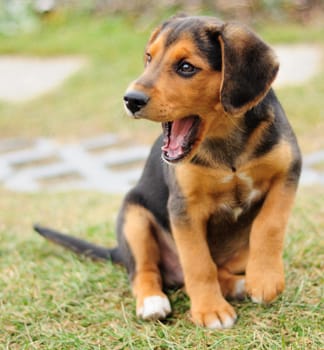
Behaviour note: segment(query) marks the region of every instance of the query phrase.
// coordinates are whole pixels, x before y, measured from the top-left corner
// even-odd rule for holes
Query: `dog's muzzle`
[[[134,115],[139,111],[148,103],[149,99],[149,98],[145,93],[138,91],[133,90],[133,91],[126,92],[124,96],[124,102],[126,109],[132,113],[132,115]]]

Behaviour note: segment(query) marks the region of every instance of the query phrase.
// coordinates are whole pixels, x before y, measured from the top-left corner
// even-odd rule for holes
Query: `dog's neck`
[[[273,122],[275,118],[272,108],[265,99],[256,106],[242,115],[232,116],[223,113],[216,116],[211,124],[206,137],[199,147],[191,162],[197,165],[213,168],[224,167],[229,168],[235,171],[239,165],[247,161],[256,150],[258,146],[257,142],[259,133],[263,133]]]

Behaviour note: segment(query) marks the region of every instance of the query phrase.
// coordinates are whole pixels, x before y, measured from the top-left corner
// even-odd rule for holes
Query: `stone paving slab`
[[[135,145],[131,147],[121,146],[121,142],[116,135],[108,134],[93,139],[83,140],[79,143],[62,144],[49,139],[37,139],[33,141],[21,139],[12,139],[0,141],[0,184],[6,188],[19,192],[60,191],[77,189],[92,190],[110,193],[124,193],[132,187],[140,177],[145,160],[148,155],[150,147],[141,145]],[[317,166],[324,163],[324,151],[319,151],[304,157],[304,166],[301,179],[301,185],[324,184],[324,171],[317,170]]]
[[[12,139],[0,141],[0,184],[11,190],[24,192],[47,191],[58,191],[76,189],[96,190],[111,193],[122,193],[127,191],[138,179],[141,173],[144,162],[149,152],[149,146],[137,145],[130,147],[120,146],[120,141],[115,135],[107,134],[97,138],[76,143],[62,145],[50,139],[38,139],[32,142],[21,139]],[[27,147],[21,149],[22,144]],[[120,164],[124,167],[119,168]]]

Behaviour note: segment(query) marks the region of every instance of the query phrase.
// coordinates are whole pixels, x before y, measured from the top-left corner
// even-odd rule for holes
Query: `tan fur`
[[[226,204],[230,209],[234,199],[235,187],[239,187],[241,192],[246,194],[246,200],[253,189],[259,191],[258,199],[270,190],[267,199],[254,223],[250,237],[250,256],[248,260],[247,277],[248,293],[255,298],[269,303],[282,291],[284,286],[281,256],[284,233],[294,198],[294,191],[287,191],[280,174],[285,174],[291,158],[290,148],[287,143],[283,142],[261,159],[253,159],[242,167],[238,167],[234,175],[230,169],[226,170],[221,169],[217,170],[206,169],[190,164],[181,164],[176,167],[176,175],[182,192],[187,199],[189,216],[195,218],[194,222],[190,221],[190,227],[186,227],[181,231],[173,226],[173,231],[181,259],[181,250],[185,249],[187,254],[182,262],[183,267],[188,260],[188,271],[183,271],[192,285],[196,286],[195,291],[191,293],[191,289],[187,287],[191,300],[201,299],[200,291],[196,291],[198,285],[206,285],[199,281],[189,262],[194,260],[196,256],[205,256],[204,261],[199,264],[199,269],[209,272],[211,261],[206,257],[210,255],[208,250],[197,252],[199,242],[205,246],[205,242],[203,225],[211,214]],[[242,248],[247,252],[237,260],[237,256],[227,257],[227,251],[224,251],[224,259],[220,254],[217,259],[221,265],[226,265],[236,273],[244,271],[246,266],[248,252],[240,240],[232,241],[232,252],[241,253]],[[217,271],[207,273],[215,283]],[[181,237],[182,231],[185,239],[189,240],[187,248]],[[275,290],[271,290],[275,277],[277,281]],[[222,181],[228,177],[231,181]],[[199,224],[202,232],[198,233]],[[240,260],[238,265],[233,261]],[[207,300],[212,296],[206,295]],[[269,235],[271,238],[268,245]],[[281,221],[277,221],[280,216]]]
[[[139,181],[126,195],[117,220],[118,247],[106,249],[37,225],[35,229],[43,236],[74,251],[94,258],[109,259],[115,263],[122,263],[128,271],[136,301],[136,315],[146,320],[164,319],[171,313],[171,305],[162,288],[179,288],[184,286],[191,303],[190,311],[194,323],[214,329],[231,328],[235,322],[237,314],[225,298],[243,298],[246,294],[259,303],[270,303],[283,291],[285,283],[282,256],[285,231],[293,203],[301,169],[301,156],[297,141],[271,85],[278,71],[278,64],[273,50],[256,35],[243,26],[232,23],[224,23],[211,17],[195,17],[177,16],[164,23],[153,32],[148,42],[144,56],[145,67],[142,75],[130,85],[124,97],[125,109],[130,116],[162,123],[163,132],[153,145]]]
[[[211,68],[210,63],[202,53],[190,33],[182,33],[172,45],[166,43],[170,32],[159,28],[154,32],[146,48],[146,56],[151,58],[141,76],[131,84],[128,90],[141,92],[149,97],[149,103],[134,113],[135,117],[161,122],[173,121],[197,114],[201,122],[198,136],[187,158],[176,165],[170,172],[172,183],[176,183],[178,195],[184,199],[172,206],[172,201],[176,195],[170,193],[168,210],[172,233],[183,272],[186,290],[190,298],[192,319],[196,324],[218,328],[217,321],[221,322],[224,328],[232,325],[236,317],[235,310],[224,298],[244,295],[244,275],[239,275],[246,273],[246,291],[257,302],[272,302],[284,288],[282,255],[284,234],[295,195],[295,186],[287,185],[287,177],[294,160],[293,144],[283,137],[270,149],[256,157],[255,151],[276,117],[271,105],[263,109],[264,117],[248,138],[243,151],[233,158],[235,163],[229,164],[202,147],[204,140],[231,140],[244,134],[244,114],[259,103],[267,94],[278,70],[278,62],[272,50],[255,35],[244,27],[234,24],[224,24],[212,20],[209,29],[218,35],[222,59],[222,71]],[[158,226],[152,214],[140,206],[128,205],[124,226],[125,236],[137,263],[133,286],[139,308],[146,295],[163,295],[158,267],[160,257],[158,244],[152,236],[151,228]],[[248,63],[252,52],[258,52],[259,73],[254,77],[255,84],[245,89],[240,83],[248,85],[250,80],[245,76],[242,80],[236,79]],[[200,69],[193,79],[180,76],[174,72],[174,65],[184,59]],[[209,244],[207,226],[214,217],[224,218],[223,232],[213,232],[213,241],[216,245],[215,252]],[[244,211],[249,214],[252,221],[245,227],[234,226]],[[190,161],[196,155],[206,166]],[[237,95],[237,91],[242,91],[242,99]],[[237,232],[232,232],[231,227],[236,227]],[[185,208],[178,208],[182,202]],[[258,81],[260,75],[263,81]]]
[[[295,190],[288,191],[281,178],[275,180],[268,194],[262,209],[253,224],[250,237],[250,250],[248,262],[246,270],[246,284],[248,293],[255,301],[268,303],[272,301],[283,291],[285,284],[282,257],[284,235],[295,195]]]
[[[158,267],[160,260],[160,253],[157,241],[153,237],[152,232],[152,228],[159,229],[158,225],[150,212],[140,206],[134,205],[129,205],[126,212],[125,222],[123,227],[127,241],[130,246],[135,262],[136,269],[134,273],[132,288],[136,301],[136,310],[142,309],[144,298],[152,296],[159,296],[166,297],[162,289],[161,276]],[[222,293],[226,296],[235,297],[235,282],[241,278],[230,273],[228,270],[223,270],[219,277],[214,264],[210,259],[209,263],[210,273],[210,285],[209,289],[204,286],[206,297],[206,308],[209,307],[209,298],[214,298],[216,291],[219,295],[219,300],[216,302],[223,302],[225,310],[229,310],[231,314],[236,314],[230,305],[225,308],[225,303],[221,294]],[[198,252],[199,248],[195,246],[193,250],[193,254],[206,254],[206,251]],[[195,291],[199,300],[201,295],[199,291]],[[186,282],[186,289],[190,288],[190,282]],[[204,243],[205,239],[199,239],[198,243]],[[219,278],[220,285],[213,280]],[[201,325],[206,325],[202,318]],[[192,261],[189,260],[187,264],[192,265]],[[196,274],[200,275],[199,268]],[[170,240],[169,244],[173,244]],[[185,244],[180,243],[181,246]]]
[[[158,245],[154,239],[152,233],[152,227],[155,223],[155,220],[150,212],[141,206],[133,205],[129,205],[127,209],[124,225],[124,233],[132,252],[136,268],[133,280],[133,292],[136,298],[136,309],[139,310],[143,305],[144,299],[149,296],[166,296],[162,291],[162,284],[160,272],[158,266],[160,255]]]
[[[184,272],[186,289],[191,301],[191,314],[193,321],[197,324],[204,326],[208,326],[215,318],[219,318],[222,322],[231,317],[235,319],[236,315],[232,306],[224,299],[218,279],[217,268],[209,254],[209,249],[206,240],[204,227],[202,224],[204,221],[202,217],[196,215],[191,217],[190,224],[172,223],[172,230],[179,254],[182,267]],[[199,263],[195,263],[196,257],[202,257]],[[224,285],[224,290],[227,289]]]

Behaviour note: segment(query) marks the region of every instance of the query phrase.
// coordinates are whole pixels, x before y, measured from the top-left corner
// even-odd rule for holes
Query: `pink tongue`
[[[163,146],[161,150],[167,151],[169,156],[172,157],[176,157],[182,154],[183,152],[182,146],[184,142],[185,137],[189,132],[190,128],[192,127],[193,121],[194,121],[192,117],[187,117],[189,118],[184,118],[173,122],[171,130],[171,133],[169,137],[169,142],[168,144]]]

